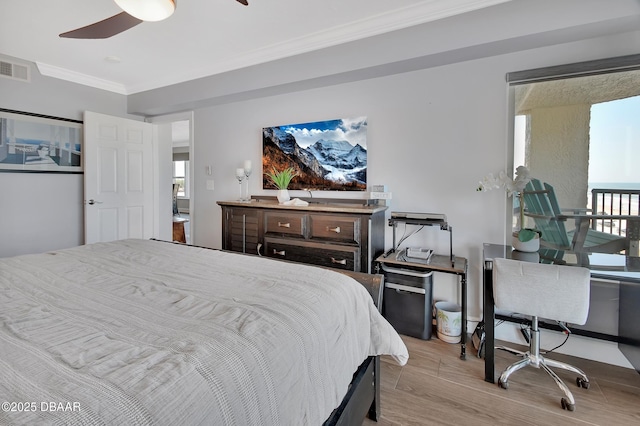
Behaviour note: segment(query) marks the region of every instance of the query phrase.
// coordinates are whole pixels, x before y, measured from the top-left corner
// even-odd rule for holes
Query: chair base
[[[561,400],[561,407],[570,411],[575,411],[575,400],[570,390],[560,378],[550,367],[558,368],[570,371],[575,373],[579,376],[576,380],[577,386],[587,389],[589,388],[589,379],[583,371],[576,367],[569,364],[546,358],[540,355],[539,346],[539,331],[537,328],[537,318],[534,318],[533,325],[531,330],[530,347],[529,351],[524,352],[503,346],[495,348],[506,351],[518,356],[522,357],[522,359],[512,364],[503,371],[498,382],[499,386],[504,389],[508,389],[508,380],[511,374],[527,366],[531,366],[537,368],[541,368],[549,374],[554,380],[557,385],[563,392],[565,396]]]

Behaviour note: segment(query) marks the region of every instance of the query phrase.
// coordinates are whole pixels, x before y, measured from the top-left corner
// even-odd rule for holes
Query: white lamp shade
[[[165,19],[172,15],[175,10],[175,4],[174,0],[114,0],[117,5],[128,14],[143,21],[160,21]]]

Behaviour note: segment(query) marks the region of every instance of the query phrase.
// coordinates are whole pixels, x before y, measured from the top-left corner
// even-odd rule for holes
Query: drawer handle
[[[279,251],[278,251],[275,249],[273,249],[273,254],[276,255],[285,256],[285,250]]]
[[[341,232],[341,228],[339,226],[334,228],[330,228],[328,225],[326,228],[327,231],[336,232],[334,233],[339,233]]]
[[[332,257],[331,258],[331,263],[336,264],[346,265],[347,264],[347,260],[345,259],[338,260]]]
[[[287,222],[287,223],[278,222],[278,227],[290,228],[291,227],[290,223]]]

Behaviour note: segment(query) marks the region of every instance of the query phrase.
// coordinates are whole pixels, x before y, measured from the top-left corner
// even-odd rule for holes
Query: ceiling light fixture
[[[114,0],[117,5],[128,14],[143,21],[160,21],[166,19],[174,13],[176,7],[175,0]]]

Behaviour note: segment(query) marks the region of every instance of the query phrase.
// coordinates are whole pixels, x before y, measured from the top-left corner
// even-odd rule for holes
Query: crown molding
[[[92,87],[103,90],[125,95],[129,94],[125,85],[115,82],[106,80],[60,67],[40,62],[35,62],[36,65],[39,71],[42,75],[67,81]]]
[[[126,86],[122,84],[101,79],[62,68],[40,63],[36,63],[41,74],[126,95],[141,92],[234,70],[342,44],[433,21],[507,2],[513,0],[427,0],[389,12],[383,13],[307,35],[240,54],[225,61],[219,61],[214,65],[184,72],[183,74],[154,80],[148,79],[141,83]]]
[[[428,0],[389,12],[383,13],[346,24],[332,27],[316,33],[274,44],[221,61],[210,67],[204,67],[197,70],[186,71],[182,76],[174,76],[160,80],[147,80],[141,84],[128,87],[129,93],[136,93],[213,75],[301,54],[390,32],[476,10],[502,3],[508,2],[513,0]]]
[[[338,26],[332,27],[319,32],[273,45],[267,48],[271,57],[273,53],[290,56],[354,41],[387,33],[473,11],[512,0],[430,0],[402,8]],[[265,48],[255,52],[263,52]]]

